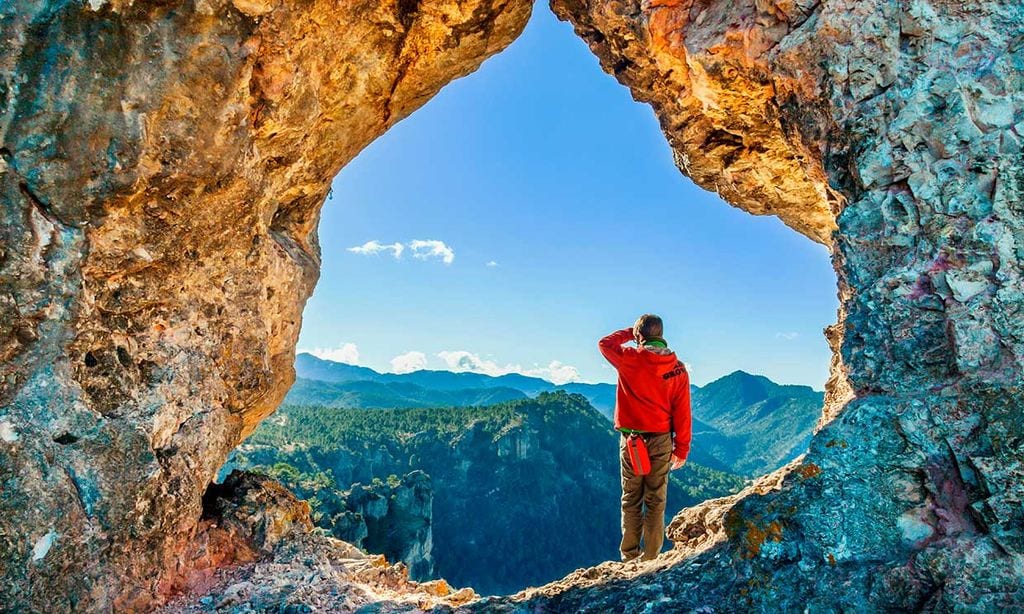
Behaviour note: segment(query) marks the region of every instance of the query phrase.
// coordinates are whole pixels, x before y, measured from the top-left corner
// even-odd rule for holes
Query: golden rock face
[[[295,377],[292,366],[302,310],[319,273],[318,214],[333,178],[364,146],[429,99],[445,84],[476,69],[485,58],[506,46],[525,27],[530,2],[284,2],[199,0],[193,4],[130,2],[72,3],[26,0],[0,8],[2,136],[3,255],[0,259],[0,415],[14,436],[0,448],[4,513],[0,521],[5,585],[33,587],[4,602],[51,610],[85,605],[143,607],[154,599],[163,569],[169,569],[199,522],[201,495],[230,450],[276,407]],[[37,539],[57,534],[44,558],[26,567]]]
[[[676,156],[677,166],[700,186],[720,194],[727,202],[756,215],[775,214],[787,225],[816,241],[830,246],[842,197],[828,186],[821,141],[800,132],[809,123],[801,110],[798,122],[791,115],[792,98],[802,96],[804,87],[813,87],[812,76],[797,78],[783,75],[776,69],[774,48],[806,18],[795,4],[765,12],[759,3],[662,1],[656,2],[582,2],[555,0],[551,6],[561,18],[570,20],[601,61],[603,67],[631,89],[635,98],[653,105]]]

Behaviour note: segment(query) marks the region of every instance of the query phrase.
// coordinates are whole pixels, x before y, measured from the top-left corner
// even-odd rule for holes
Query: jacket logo
[[[683,374],[686,372],[684,363],[678,362],[673,370],[667,373],[663,374],[663,379],[666,380]]]

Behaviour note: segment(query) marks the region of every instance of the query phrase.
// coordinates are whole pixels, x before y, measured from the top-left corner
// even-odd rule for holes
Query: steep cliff
[[[284,406],[231,455],[230,466],[270,472],[311,502],[316,523],[349,542],[359,539],[369,552],[389,554],[388,561],[406,561],[414,579],[425,579],[417,565],[423,550],[430,549],[437,576],[484,594],[501,594],[551,581],[575,569],[617,557],[619,536],[619,482],[616,448],[618,441],[608,422],[581,397],[562,392],[487,407],[374,410]],[[742,487],[741,479],[693,464],[675,475],[669,489],[669,513],[706,499],[726,495]],[[411,471],[429,474],[433,493],[432,532],[418,534],[414,506],[390,500],[391,495],[408,491],[397,477]],[[364,536],[360,522],[349,525],[352,511],[371,514]],[[338,492],[354,482],[373,485],[370,491]],[[421,549],[416,538],[430,538]]]
[[[316,525],[323,528],[336,538],[371,553],[384,555],[388,561],[405,564],[413,580],[428,580],[435,576],[432,523],[433,491],[430,476],[417,469],[401,477],[391,474],[384,479],[376,477],[365,483],[339,483],[334,477],[334,468],[320,465],[310,466],[301,442],[280,448],[263,447],[256,456],[263,464],[253,464],[245,453],[235,453],[225,468],[248,467],[272,477],[311,506],[311,516]],[[307,470],[303,471],[287,461],[295,460]]]

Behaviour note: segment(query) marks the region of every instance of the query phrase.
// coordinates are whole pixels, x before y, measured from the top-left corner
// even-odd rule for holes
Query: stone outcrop
[[[13,0],[0,4],[0,481],[3,485],[0,519],[0,572],[5,608],[60,610],[95,607],[142,608],[155,600],[166,570],[176,569],[199,524],[202,494],[231,449],[276,407],[293,379],[293,361],[302,308],[318,276],[317,213],[338,170],[379,134],[414,110],[451,80],[468,73],[520,33],[532,8],[526,0],[340,2],[241,0]]]
[[[317,276],[316,220],[331,177],[370,140],[516,36],[530,11],[527,1],[337,3],[197,0],[193,2],[13,0],[0,7],[0,204],[0,479],[4,485],[0,545],[5,603],[15,608],[145,607],[186,556],[199,529],[202,491],[229,450],[275,407],[288,386],[301,306]],[[563,583],[486,607],[618,610],[664,598],[678,608],[819,610],[840,602],[853,609],[1018,609],[1024,606],[1020,561],[1024,550],[1024,392],[1024,302],[1021,259],[1024,255],[1024,11],[1018,1],[885,0],[553,0],[610,72],[655,109],[683,172],[751,213],[770,214],[831,249],[840,284],[841,320],[828,336],[836,350],[826,418],[802,463],[770,480],[775,487],[707,512],[691,511],[674,530],[685,536],[690,518],[722,538],[630,572],[614,565],[578,573]]]
[[[420,583],[410,581],[404,564],[391,565],[384,556],[367,555],[353,545],[330,537],[312,528],[309,506],[271,479],[256,474],[235,471],[222,484],[211,487],[204,499],[204,514],[198,531],[185,554],[180,575],[172,575],[174,599],[159,611],[169,613],[227,610],[291,612],[298,611],[351,612],[386,599],[391,608],[408,610],[461,605],[478,597],[471,589],[455,590],[442,580]]]

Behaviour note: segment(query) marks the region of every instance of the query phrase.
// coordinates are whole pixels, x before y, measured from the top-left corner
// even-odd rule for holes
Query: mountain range
[[[617,551],[619,513],[618,438],[611,426],[617,387],[612,384],[556,383],[515,373],[499,376],[424,370],[402,374],[386,373],[300,354],[296,360],[297,380],[281,405],[232,456],[221,472],[250,468],[273,476],[311,504],[316,524],[341,539],[407,565],[414,579],[440,577],[490,593],[506,593],[555,579],[576,568],[613,558]],[[672,474],[667,512],[670,517],[684,507],[737,491],[745,479],[775,469],[804,451],[819,415],[823,394],[808,387],[780,385],[762,376],[737,371],[702,387],[692,386],[693,438],[688,466]],[[552,540],[557,540],[558,553],[550,552]]]
[[[806,386],[778,384],[763,376],[736,371],[702,387],[691,386],[693,425],[692,460],[705,466],[753,478],[783,465],[804,451],[821,412],[823,393]],[[307,353],[300,353],[295,363],[298,380],[286,397],[284,404],[355,408],[458,407],[485,405],[536,396],[540,393],[562,390],[583,395],[594,408],[611,421],[614,410],[616,389],[614,384],[571,383],[558,385],[539,378],[515,374],[492,376],[480,373],[422,370],[404,374],[382,373],[369,368],[324,360]]]

